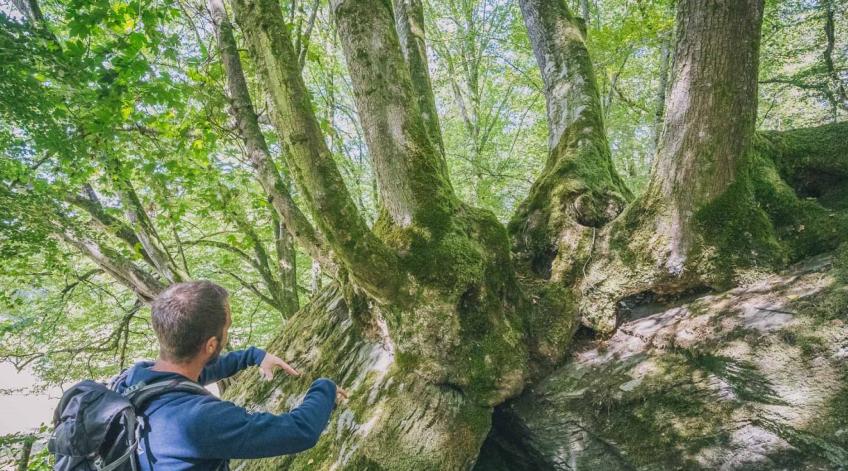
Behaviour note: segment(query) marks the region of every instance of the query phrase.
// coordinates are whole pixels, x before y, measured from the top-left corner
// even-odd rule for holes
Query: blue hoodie
[[[223,401],[213,396],[178,391],[165,393],[151,400],[141,414],[145,421],[138,453],[141,470],[216,470],[227,460],[235,458],[260,458],[300,452],[315,445],[328,422],[335,405],[336,385],[328,379],[317,379],[310,387],[301,405],[290,412],[278,415],[267,413],[252,413],[228,401]],[[263,350],[251,346],[248,350],[229,352],[205,367],[198,381],[201,385],[208,385],[220,379],[227,378],[248,367],[260,364],[266,354]],[[154,362],[144,361],[136,364],[129,370],[125,382],[117,387],[119,392],[141,381],[149,384],[154,381],[186,378],[176,373],[154,371],[150,369]]]

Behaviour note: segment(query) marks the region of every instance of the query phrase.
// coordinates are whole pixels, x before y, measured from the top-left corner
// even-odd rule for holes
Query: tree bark
[[[761,0],[678,1],[677,9],[677,30],[670,85],[665,107],[665,120],[648,188],[600,237],[597,252],[601,255],[589,266],[588,274],[580,283],[580,310],[586,324],[608,334],[615,328],[617,304],[623,297],[643,291],[674,292],[705,286],[717,289],[731,287],[743,267],[776,267],[784,265],[790,257],[785,236],[773,222],[776,214],[797,212],[803,206],[773,170],[773,164],[754,147],[757,98],[758,55],[763,5]],[[787,196],[779,201],[757,201],[774,191]]]
[[[403,54],[409,71],[412,87],[418,103],[418,107],[429,138],[443,156],[444,147],[437,109],[429,72],[424,22],[423,4],[421,0],[393,0],[396,29]],[[440,159],[441,163],[446,165],[446,160]]]
[[[284,221],[278,218],[274,218],[273,222],[274,228],[276,261],[277,271],[280,280],[279,284],[280,296],[284,312],[284,318],[291,317],[300,307],[298,292],[297,267],[297,252]]]
[[[669,70],[671,65],[672,37],[671,32],[664,37],[660,52],[661,58],[659,74],[659,83],[654,107],[655,115],[653,130],[654,134],[654,152],[659,144],[659,140],[662,132],[663,120],[664,116],[669,76]]]
[[[310,291],[311,295],[315,295],[322,287],[321,268],[320,263],[314,259],[311,264],[310,287]]]
[[[520,5],[544,84],[549,132],[549,156],[541,176],[532,186],[528,197],[519,208],[510,225],[520,256],[528,260],[534,273],[545,278],[573,279],[575,266],[579,266],[581,257],[572,256],[585,238],[617,215],[631,195],[614,169],[605,132],[601,102],[592,65],[579,24],[562,1],[520,0]],[[553,263],[558,253],[562,263]]]
[[[433,384],[405,366],[385,324],[379,322],[373,330],[363,331],[354,319],[363,315],[355,311],[368,307],[348,304],[340,286],[334,282],[321,290],[301,311],[291,318],[286,328],[268,347],[268,351],[290,360],[295,368],[304,373],[300,378],[278,376],[273,382],[264,382],[256,375],[244,374],[228,388],[226,397],[255,411],[284,412],[297,402],[312,380],[322,376],[332,377],[350,392],[352,398],[338,407],[319,443],[312,449],[293,455],[231,463],[233,468],[245,471],[270,469],[405,470],[467,470],[473,464],[489,426],[491,407],[478,405],[454,387]]]

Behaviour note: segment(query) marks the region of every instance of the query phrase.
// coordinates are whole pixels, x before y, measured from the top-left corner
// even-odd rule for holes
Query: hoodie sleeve
[[[326,427],[335,405],[336,386],[331,380],[321,378],[312,383],[301,405],[289,412],[278,415],[267,413],[251,413],[228,401],[211,400],[195,406],[198,410],[191,411],[195,419],[187,431],[189,441],[195,444],[197,456],[205,458],[228,459],[244,459],[268,457],[299,452],[313,447]]]
[[[256,347],[250,347],[245,350],[229,352],[219,356],[217,360],[205,366],[201,373],[198,382],[204,386],[215,382],[221,379],[227,378],[251,366],[258,366],[264,358],[266,353],[265,351]]]

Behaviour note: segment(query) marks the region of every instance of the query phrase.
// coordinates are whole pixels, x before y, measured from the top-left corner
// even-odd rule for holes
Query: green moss
[[[518,291],[509,252],[509,239],[505,229],[490,211],[460,205],[452,217],[448,228],[440,234],[434,234],[414,225],[406,228],[395,227],[382,215],[376,226],[381,238],[398,250],[414,291],[409,306],[385,306],[387,320],[397,348],[397,360],[401,370],[420,374],[434,382],[450,384],[460,389],[476,402],[483,404],[498,402],[520,391],[527,358],[523,338],[523,320],[516,310]]]
[[[587,106],[581,112],[580,117],[564,131],[559,141],[550,152],[544,169],[531,188],[527,197],[521,204],[509,224],[508,229],[513,240],[518,261],[531,272],[544,278],[550,276],[550,268],[555,258],[560,234],[576,225],[599,228],[614,218],[633,196],[619,176],[613,165],[600,111],[596,106]],[[559,254],[565,259],[573,254]]]
[[[776,163],[782,177],[792,184],[797,189],[804,190],[805,185],[811,183],[810,178],[815,178],[815,174],[827,176],[837,176],[848,179],[848,123],[843,122],[779,132],[764,132],[759,134],[758,147],[766,151],[771,158]]]
[[[712,249],[703,253],[709,260],[709,264],[718,280],[724,279],[729,282],[736,268],[751,266],[778,267],[785,265],[787,258],[786,250],[780,242],[768,216],[755,199],[751,182],[743,173],[736,180],[724,193],[696,212],[695,217],[700,229],[705,246]]]
[[[558,284],[548,283],[525,285],[524,290],[526,298],[523,309],[525,313],[526,327],[529,343],[529,347],[535,363],[543,370],[555,366],[561,361],[578,325],[576,306],[574,295],[571,290]]]
[[[627,267],[637,267],[644,264],[652,264],[651,254],[640,245],[648,235],[642,232],[653,232],[653,228],[646,223],[650,221],[664,210],[660,202],[654,201],[649,201],[647,195],[642,195],[626,208],[619,218],[613,222],[614,226],[611,231],[610,245],[613,251]],[[632,247],[636,247],[635,251]]]
[[[843,243],[834,253],[833,272],[836,280],[841,283],[848,283],[848,243]]]
[[[846,214],[827,209],[814,199],[801,199],[791,187],[782,179],[774,163],[761,151],[754,154],[754,166],[755,170],[752,174],[752,181],[755,197],[770,219],[780,240],[787,248],[789,261],[796,261],[806,257],[834,249],[840,241],[845,240],[848,229],[848,218]]]

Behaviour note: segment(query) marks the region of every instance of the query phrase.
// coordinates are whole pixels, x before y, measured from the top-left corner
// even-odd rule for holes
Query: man
[[[167,392],[152,399],[142,410],[144,425],[138,452],[139,462],[142,470],[209,470],[226,469],[228,460],[234,458],[259,458],[299,452],[314,447],[326,425],[337,400],[346,398],[346,392],[327,379],[319,379],[313,382],[300,406],[285,414],[251,413],[232,403],[212,396],[182,391]],[[206,385],[228,377],[251,366],[258,366],[266,379],[271,379],[275,369],[280,368],[290,375],[299,376],[298,372],[279,358],[255,347],[219,355],[227,341],[231,318],[227,290],[206,280],[172,285],[152,302],[152,324],[160,344],[159,358],[154,362],[145,361],[135,364],[127,373],[125,380],[116,389],[121,392],[140,382],[149,383],[185,378]]]

